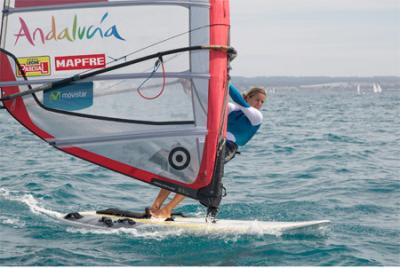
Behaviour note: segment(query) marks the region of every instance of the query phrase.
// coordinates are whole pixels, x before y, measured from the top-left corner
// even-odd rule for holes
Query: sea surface
[[[328,227],[302,233],[286,234],[252,232],[241,234],[198,233],[179,230],[150,229],[146,231],[130,230],[113,231],[78,228],[56,219],[64,213],[113,207],[139,211],[151,204],[158,191],[156,187],[139,182],[55,150],[18,124],[5,110],[0,110],[0,266],[44,265],[95,266],[147,266],[151,265],[170,266],[238,266],[298,266],[302,265],[369,266],[387,266],[400,265],[400,89],[384,89],[380,95],[366,89],[358,95],[355,89],[334,89],[319,90],[303,88],[298,90],[279,90],[271,91],[263,111],[264,123],[259,132],[249,144],[241,149],[241,154],[226,165],[224,178],[227,194],[222,203],[219,218],[257,221],[295,221],[327,219],[333,221]],[[206,210],[195,201],[186,199],[177,210],[190,215],[204,216]]]

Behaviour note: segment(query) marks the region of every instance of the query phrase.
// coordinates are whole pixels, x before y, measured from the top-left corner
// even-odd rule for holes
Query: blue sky
[[[232,75],[253,76],[271,76],[280,75],[309,76],[313,75],[346,76],[400,75],[400,0],[231,0],[231,45],[237,49],[239,55],[232,64]],[[0,0],[1,7],[4,1]]]

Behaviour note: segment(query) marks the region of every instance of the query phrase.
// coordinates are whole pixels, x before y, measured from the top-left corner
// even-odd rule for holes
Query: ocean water
[[[83,229],[68,225],[56,218],[63,213],[112,207],[141,211],[153,201],[158,189],[54,150],[22,127],[2,109],[0,116],[0,265],[14,266],[29,265],[128,265],[137,266],[159,265],[190,266],[195,265],[292,266],[296,265],[375,266],[400,265],[400,89],[385,89],[380,95],[366,91],[359,95],[353,90],[316,90],[304,88],[300,90],[282,90],[270,95],[263,111],[265,121],[259,132],[234,160],[226,165],[224,181],[228,194],[222,202],[219,218],[272,221],[295,221],[327,219],[332,221],[329,227],[320,230],[291,234],[266,233],[226,234],[194,233],[189,231],[152,229],[146,231],[126,230],[115,231]],[[205,215],[205,209],[192,200],[186,199],[177,210],[192,215]]]

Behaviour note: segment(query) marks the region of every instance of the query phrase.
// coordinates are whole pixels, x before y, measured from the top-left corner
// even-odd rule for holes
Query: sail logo
[[[22,70],[26,77],[28,77],[47,76],[51,74],[50,69],[50,57],[48,56],[40,56],[36,57],[29,57],[19,58],[17,59],[19,64],[20,65]],[[16,75],[19,77],[23,77],[22,73],[18,67],[17,65],[16,68]]]
[[[93,104],[93,82],[86,82],[84,83],[78,83],[52,89],[45,91],[43,97],[43,103],[45,107],[65,111],[71,111],[80,110],[89,107]]]
[[[34,47],[39,43],[44,45],[50,41],[66,41],[73,42],[79,40],[90,40],[96,38],[104,39],[107,38],[113,38],[124,42],[125,40],[119,31],[117,25],[106,26],[109,14],[107,11],[101,18],[98,25],[81,25],[76,14],[71,21],[70,27],[59,28],[60,23],[57,22],[57,18],[53,15],[51,18],[50,26],[45,28],[39,27],[32,27],[21,17],[19,17],[19,28],[16,34],[14,34],[15,38],[15,46],[24,40]]]
[[[60,100],[61,96],[61,92],[59,91],[54,91],[52,92],[51,92],[49,97],[51,101],[56,101]]]
[[[55,57],[55,70],[58,71],[65,71],[72,70],[87,69],[104,68],[106,65],[106,59],[105,54],[93,54],[89,55],[85,55],[67,56],[59,56]]]

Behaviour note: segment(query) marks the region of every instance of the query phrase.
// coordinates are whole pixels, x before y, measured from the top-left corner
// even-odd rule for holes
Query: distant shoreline
[[[353,88],[359,85],[362,87],[368,87],[375,83],[379,84],[384,88],[393,88],[400,89],[400,76],[382,76],[360,77],[355,76],[343,77],[319,76],[272,76],[254,77],[232,76],[232,82],[239,87],[259,86],[263,86],[268,88],[273,87],[279,88],[283,87],[288,88],[294,87],[296,88],[309,87],[325,89],[326,88]]]

